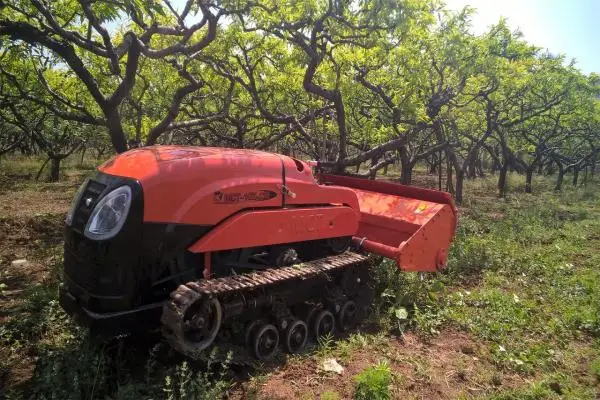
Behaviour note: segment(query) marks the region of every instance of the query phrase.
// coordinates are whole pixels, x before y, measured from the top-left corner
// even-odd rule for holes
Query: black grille
[[[80,198],[75,210],[73,218],[73,227],[81,231],[82,231],[90,215],[100,196],[105,189],[106,185],[90,179]]]
[[[100,265],[95,265],[92,261],[81,258],[70,249],[65,249],[64,258],[64,265],[65,273],[69,279],[87,291],[93,290],[97,285],[98,279],[97,272],[101,270]],[[82,250],[90,255],[94,252],[80,248],[85,245],[85,241],[81,241],[77,244],[79,245],[77,250]]]

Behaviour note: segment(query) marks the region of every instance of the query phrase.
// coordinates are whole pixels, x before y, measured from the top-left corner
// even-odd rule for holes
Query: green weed
[[[358,400],[385,400],[391,398],[390,391],[390,387],[392,376],[389,366],[386,361],[382,361],[375,366],[369,367],[355,376],[354,380],[356,384],[354,398]]]
[[[228,366],[228,360],[221,367],[221,373],[215,377],[210,372],[210,362],[207,367],[207,371],[192,371],[186,361],[175,367],[173,373],[166,376],[164,382],[163,390],[167,400],[211,400],[221,398],[226,390],[229,388],[230,384],[225,378],[225,372]]]
[[[327,392],[323,392],[320,396],[320,400],[339,400],[341,399],[340,395],[336,392],[332,391],[325,391]]]

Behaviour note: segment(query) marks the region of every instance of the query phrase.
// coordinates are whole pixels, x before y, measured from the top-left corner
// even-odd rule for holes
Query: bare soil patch
[[[43,214],[66,214],[74,192],[73,184],[63,183],[57,183],[55,184],[42,184],[35,186],[20,188],[22,190],[8,190],[0,194],[0,218],[9,218],[28,217]]]
[[[511,373],[500,371],[493,365],[486,345],[475,340],[466,333],[448,329],[427,343],[411,332],[401,337],[393,337],[375,346],[368,346],[353,352],[349,359],[345,361],[338,360],[345,370],[341,375],[320,371],[319,366],[322,360],[315,356],[294,360],[274,370],[258,385],[254,382],[244,383],[233,393],[232,398],[248,398],[254,396],[261,399],[318,399],[324,392],[336,392],[342,400],[352,398],[354,391],[354,376],[366,368],[383,360],[387,361],[394,375],[391,393],[394,398],[403,399],[415,398],[428,399],[453,399],[463,396],[475,396],[498,390],[521,386],[527,382],[526,377]]]
[[[39,214],[35,216],[25,216],[17,212],[13,215],[0,217],[0,325],[5,324],[9,318],[19,312],[25,301],[25,294],[36,285],[43,285],[52,280],[52,268],[58,261],[60,254],[57,249],[62,242],[62,235],[64,216],[63,212],[52,214]],[[4,360],[11,360],[9,369],[0,369],[0,386],[7,385],[15,387],[25,383],[32,377],[35,368],[36,360],[31,354],[21,354],[17,358],[11,348],[0,346],[0,357]],[[15,260],[25,260],[15,264]],[[10,205],[15,208],[15,203]],[[30,210],[31,214],[36,214]]]

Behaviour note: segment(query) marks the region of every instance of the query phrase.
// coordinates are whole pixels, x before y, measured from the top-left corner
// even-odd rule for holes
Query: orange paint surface
[[[322,175],[321,180],[330,184],[346,186],[353,189],[358,199],[361,217],[358,231],[355,235],[355,242],[366,250],[394,260],[399,268],[408,271],[434,271],[445,266],[447,261],[448,248],[454,236],[456,225],[456,215],[457,211],[452,198],[448,193],[402,185],[389,182],[368,180],[344,176]]]
[[[409,271],[434,271],[445,266],[449,246],[455,233],[457,213],[452,197],[447,193],[386,182],[331,175],[320,175],[318,183],[308,163],[286,156],[259,151],[218,148],[175,146],[154,146],[132,150],[116,156],[98,168],[104,173],[137,179],[143,188],[144,222],[157,222],[181,224],[212,225],[213,229],[190,247],[190,251],[201,253],[223,250],[346,236],[352,236],[366,250],[393,259],[401,269]]]
[[[305,208],[290,208],[275,210],[260,210],[243,212],[232,217],[217,227],[187,249],[196,253],[285,243],[289,243],[343,236],[351,236],[357,231],[359,218],[358,213],[350,207],[330,206],[325,207]]]

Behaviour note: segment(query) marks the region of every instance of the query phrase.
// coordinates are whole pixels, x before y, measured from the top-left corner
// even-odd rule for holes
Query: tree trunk
[[[442,156],[442,152],[440,152],[438,162],[438,190],[442,191],[442,179],[443,175],[442,166],[443,157]]]
[[[401,147],[399,150],[400,155],[401,169],[400,184],[411,185],[412,175],[412,167],[409,156],[407,152],[405,147]]]
[[[371,167],[376,165],[379,161],[381,157],[381,155],[377,155],[373,157],[372,157],[371,161],[371,165],[370,165]]]
[[[347,159],[347,136],[348,134],[346,125],[345,114],[345,109],[341,93],[340,94],[338,90],[335,97],[334,104],[336,111],[336,118],[338,126],[339,136],[338,162]],[[338,172],[343,172],[344,167],[338,164]]]
[[[378,156],[374,156],[371,160],[371,164],[370,166],[371,168],[374,166],[378,163],[381,156],[380,155],[376,155]],[[369,174],[369,179],[370,179],[374,180],[376,178],[377,170],[372,170]]]
[[[322,118],[323,135],[323,139],[320,159],[325,161],[329,161],[328,158],[327,144],[328,142],[327,121],[327,114],[325,113]]]
[[[498,192],[498,196],[502,198],[505,197],[506,193],[507,174],[508,172],[508,165],[506,162],[503,166],[502,164],[499,171],[498,185],[497,183]]]
[[[50,156],[42,165],[40,169],[39,169],[35,179],[37,180],[35,181],[39,180],[40,177],[44,169],[48,163],[51,159]]]
[[[60,166],[61,158],[57,157],[52,157],[51,160],[50,181],[52,182],[56,182],[59,180]]]
[[[558,169],[558,173],[556,183],[554,190],[557,191],[561,191],[564,177],[564,169],[562,165],[562,164],[557,162]]]
[[[464,179],[466,172],[467,165],[472,165],[472,162],[469,161],[469,157],[461,164],[459,161],[453,148],[449,147],[445,152],[448,166],[447,177],[448,182],[447,186],[450,192],[454,194],[456,202],[459,204],[461,204],[463,200],[463,187]],[[452,180],[452,167],[456,172],[456,188],[453,187]]]
[[[531,166],[527,168],[526,173],[526,177],[525,192],[528,193],[532,193],[532,179],[534,167],[532,164]]]
[[[400,183],[406,185],[410,185],[412,181],[412,170],[413,166],[412,165],[409,161],[407,164],[403,163],[402,162],[402,167],[400,179]]]
[[[97,149],[96,148],[97,154],[96,156],[97,160],[100,160],[107,150],[107,147],[101,147]]]
[[[573,168],[573,175],[572,184],[573,186],[577,186],[578,182],[579,174],[579,168],[575,166]]]
[[[244,132],[242,131],[238,128],[236,132],[237,146],[237,148],[241,149],[244,148]]]
[[[447,158],[446,185],[446,191],[454,195],[455,191],[453,183],[453,171],[452,164],[449,158]]]
[[[494,159],[492,162],[491,172],[494,173],[497,171],[499,171],[501,168],[501,166],[498,161]]]
[[[463,174],[466,174],[468,178],[473,180],[477,177],[477,173],[476,164],[478,158],[477,157],[473,157],[469,162],[467,166],[465,171],[463,171]]]
[[[463,200],[464,174],[465,176],[464,170],[461,168],[456,170],[456,180],[455,199],[457,204],[462,204]]]
[[[412,181],[412,166],[410,163],[407,165],[403,165],[402,168],[400,179],[400,183],[406,185],[411,185]]]
[[[84,159],[87,148],[88,147],[83,146],[82,148],[80,160],[79,165],[82,166],[83,166]]]
[[[439,163],[436,154],[432,154],[431,159],[431,161],[429,161],[429,157],[426,159],[429,167],[429,174],[434,174],[437,172],[437,168]]]
[[[111,142],[115,151],[119,154],[128,150],[127,143],[123,129],[118,111],[116,109],[112,110],[105,110],[106,124],[109,131]]]
[[[483,178],[485,177],[485,173],[483,168],[483,164],[482,160],[480,156],[478,156],[476,162],[476,168],[478,177]]]

